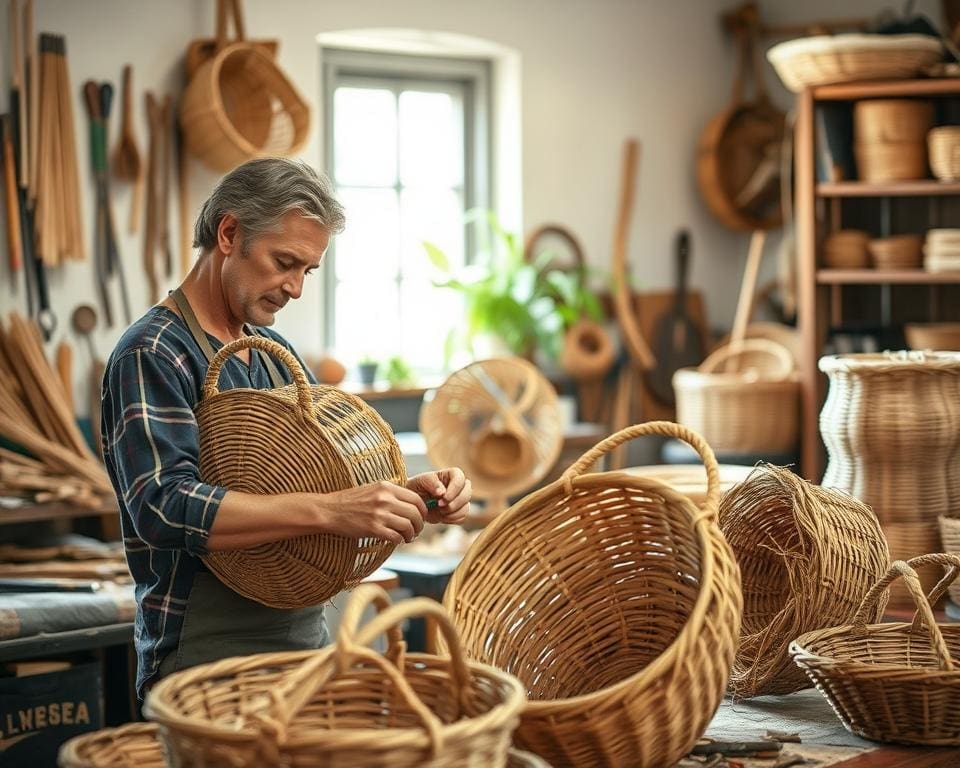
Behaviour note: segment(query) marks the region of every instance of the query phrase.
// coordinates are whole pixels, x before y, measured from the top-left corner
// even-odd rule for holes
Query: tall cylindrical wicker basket
[[[960,516],[960,353],[903,351],[892,353],[830,356],[820,359],[820,369],[829,375],[830,389],[820,416],[820,429],[830,457],[822,485],[844,490],[871,506],[887,534],[892,559],[905,559],[939,549],[936,533],[939,516]],[[928,569],[920,574],[927,589],[932,586],[938,574]],[[903,587],[891,591],[891,600],[901,603],[909,598]]]
[[[742,600],[739,573],[732,553],[717,524],[718,468],[712,451],[699,435],[674,423],[652,422],[623,429],[587,452],[556,481],[516,503],[485,528],[451,578],[443,599],[469,656],[518,675],[530,697],[516,736],[517,745],[559,766],[663,768],[672,765],[691,749],[713,716],[726,688],[740,624]],[[589,473],[596,461],[625,442],[644,435],[663,435],[687,441],[699,452],[707,468],[708,494],[700,509],[688,497],[655,480],[619,472]]]

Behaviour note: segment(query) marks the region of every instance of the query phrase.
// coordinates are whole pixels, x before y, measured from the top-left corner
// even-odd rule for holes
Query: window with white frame
[[[335,239],[326,258],[325,344],[349,364],[366,357],[381,360],[398,355],[420,374],[441,370],[447,334],[462,318],[462,301],[458,293],[434,287],[433,280],[444,277],[431,263],[422,244],[426,240],[441,247],[454,271],[471,259],[473,247],[464,224],[464,212],[473,207],[489,207],[488,97],[489,66],[485,61],[418,57],[323,49],[327,168],[347,215],[347,229]]]

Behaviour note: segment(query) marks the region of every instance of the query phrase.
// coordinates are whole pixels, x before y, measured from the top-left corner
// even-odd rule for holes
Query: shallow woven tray
[[[144,708],[146,716],[162,724],[161,736],[178,768],[255,768],[278,765],[314,768],[503,768],[525,697],[518,679],[486,665],[466,661],[460,650],[459,638],[442,606],[430,599],[416,598],[392,605],[384,589],[366,583],[355,590],[345,608],[335,644],[320,651],[270,653],[228,659],[182,671],[161,680],[149,693]],[[411,618],[427,618],[437,624],[450,650],[450,657],[406,652],[400,626]],[[389,641],[383,656],[366,646],[385,633]],[[362,628],[361,617],[372,603],[379,613]]]
[[[672,765],[689,751],[709,723],[723,695],[734,654],[742,607],[739,574],[734,557],[717,524],[718,472],[713,452],[698,434],[671,422],[652,422],[623,429],[588,451],[557,480],[507,509],[482,532],[451,577],[443,600],[460,632],[466,654],[519,676],[530,697],[515,738],[517,745],[557,765],[662,767]],[[686,440],[699,452],[707,468],[708,494],[702,509],[663,482],[618,472],[587,473],[599,459],[628,440],[645,435],[661,435]]]
[[[74,737],[60,747],[58,758],[58,768],[163,768],[167,765],[159,738],[159,727],[153,723],[132,723],[121,727],[104,729]]]
[[[330,386],[310,385],[297,359],[281,345],[263,337],[247,336],[221,348],[210,364],[196,414],[200,435],[200,472],[204,482],[247,493],[270,494],[303,492],[328,493],[380,481],[406,483],[404,459],[391,429],[377,413],[361,399]],[[373,538],[354,539],[330,534],[313,534],[239,550],[209,552],[203,559],[210,570],[225,584],[240,594],[276,608],[294,608],[319,604],[362,581],[385,561],[396,546],[385,540]],[[287,366],[296,383],[267,391],[241,388],[218,392],[217,384],[222,367],[232,354],[248,347],[268,352]]]
[[[931,608],[960,572],[960,556],[945,554],[929,554],[905,562],[895,561],[887,573],[866,596],[852,624],[802,634],[790,645],[790,654],[828,700],[847,729],[870,740],[934,746],[960,746],[960,670],[956,666],[960,657],[960,624],[937,624]],[[913,621],[908,623],[865,624],[880,596],[891,582],[902,577],[918,608]],[[913,566],[930,563],[945,565],[949,570],[926,599]]]
[[[737,557],[743,584],[744,610],[740,641],[730,681],[730,691],[736,698],[786,694],[810,686],[806,675],[792,662],[787,645],[802,632],[850,622],[869,589],[882,577],[889,563],[888,546],[875,515],[865,504],[846,494],[810,484],[787,469],[763,463],[744,481],[722,496],[719,515],[721,528]],[[868,619],[875,622],[881,619],[886,601],[880,599]]]

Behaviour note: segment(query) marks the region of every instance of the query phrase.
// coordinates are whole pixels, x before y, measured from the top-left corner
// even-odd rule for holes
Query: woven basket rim
[[[760,384],[776,387],[793,387],[800,384],[800,375],[795,371],[790,373],[788,377],[770,376],[756,369],[752,369],[742,372],[704,372],[692,367],[678,369],[674,374],[674,384],[678,383],[678,377],[683,384],[704,387],[719,387],[723,386],[738,389],[745,384],[755,385]]]
[[[766,56],[771,63],[786,63],[789,58],[796,55],[837,54],[852,52],[916,51],[942,52],[942,44],[940,40],[929,35],[913,34],[885,35],[881,34],[847,33],[834,35],[821,35],[797,38],[779,43],[768,49]]]
[[[703,623],[706,607],[713,597],[703,585],[708,583],[708,576],[716,566],[710,544],[710,525],[715,526],[720,536],[715,509],[712,514],[703,513],[689,497],[663,482],[653,478],[628,474],[621,471],[582,474],[572,479],[573,488],[586,484],[607,488],[613,486],[652,491],[662,496],[668,502],[677,504],[688,509],[700,549],[702,567],[700,585],[696,600],[680,630],[667,646],[648,665],[617,682],[594,691],[576,696],[541,700],[529,699],[524,710],[542,715],[553,707],[566,709],[573,705],[585,705],[602,700],[623,689],[635,686],[645,678],[655,678],[672,664],[671,651],[677,646],[684,635],[700,630],[692,621],[700,614],[699,624]],[[527,496],[500,514],[486,526],[467,552],[451,578],[443,597],[443,607],[453,614],[456,596],[454,587],[458,586],[461,572],[481,558],[479,545],[483,538],[492,538],[499,529],[508,525],[513,519],[523,517],[526,509],[557,493],[566,494],[563,477]]]
[[[821,357],[818,364],[819,370],[825,373],[844,372],[855,370],[860,373],[879,373],[909,371],[941,371],[960,374],[960,353],[945,351],[900,350],[895,352],[869,353],[854,353],[839,355],[829,355]]]
[[[886,671],[898,673],[898,682],[904,680],[914,673],[919,678],[944,677],[949,684],[960,685],[960,664],[955,670],[943,670],[932,667],[917,667],[904,664],[874,663],[851,658],[824,655],[815,650],[819,641],[831,639],[839,636],[856,634],[858,629],[852,623],[808,632],[800,635],[790,643],[789,652],[791,656],[805,662],[812,661],[826,663],[836,667],[842,666],[845,672],[852,673]],[[879,634],[900,634],[912,636],[924,635],[925,630],[911,630],[912,622],[884,622],[865,625],[866,633],[857,633],[865,641],[870,633]],[[960,624],[937,623],[942,634],[946,629],[947,634],[960,634]]]

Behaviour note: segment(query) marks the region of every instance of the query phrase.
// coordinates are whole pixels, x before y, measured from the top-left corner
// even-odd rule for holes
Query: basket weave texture
[[[742,606],[739,574],[734,557],[717,524],[718,470],[712,450],[698,434],[670,422],[652,422],[626,428],[596,445],[551,484],[531,494],[497,517],[480,535],[450,579],[444,598],[468,655],[519,676],[530,698],[516,735],[516,744],[556,765],[664,767],[673,764],[690,750],[707,726],[723,695],[735,651]],[[700,510],[686,496],[657,481],[618,472],[587,473],[596,461],[628,440],[645,435],[662,435],[686,440],[698,450],[707,468],[708,495]]]
[[[163,768],[167,765],[159,739],[158,726],[153,723],[132,723],[116,728],[104,729],[74,737],[59,747],[58,768]]]
[[[213,170],[227,171],[248,160],[258,157],[295,155],[308,139],[310,116],[307,104],[269,54],[255,44],[240,40],[221,49],[195,72],[183,94],[180,111],[180,122],[188,149]]]
[[[282,652],[232,658],[178,672],[160,681],[149,693],[144,712],[161,725],[161,734],[175,765],[181,768],[251,768],[270,765],[341,768],[503,768],[525,696],[517,679],[492,667],[465,660],[455,630],[441,605],[424,597],[392,605],[381,587],[365,583],[355,590],[345,609],[335,645],[319,651]],[[428,617],[437,623],[451,652],[449,657],[406,652],[400,627],[404,620]],[[382,656],[366,646],[386,632],[389,646]],[[365,609],[373,603],[379,613],[364,626],[359,625]]]
[[[876,517],[868,506],[848,495],[811,484],[786,469],[767,464],[758,466],[747,479],[722,496],[719,513],[721,528],[736,556],[741,571],[744,605],[740,642],[730,681],[730,691],[736,698],[785,694],[810,686],[805,674],[795,666],[788,653],[789,642],[804,632],[851,621],[868,590],[884,575],[889,563],[887,544]],[[880,621],[886,601],[880,600],[868,619]]]
[[[795,93],[800,93],[807,87],[826,84],[866,80],[908,78],[940,60],[943,46],[934,38],[923,35],[842,34],[838,35],[800,38],[775,45],[767,53],[767,57],[786,87]]]
[[[764,338],[745,339],[738,351],[731,346],[721,348],[710,355],[698,369],[684,368],[674,373],[673,382],[676,397],[678,422],[701,434],[715,451],[724,453],[789,452],[795,448],[799,433],[799,382],[793,372],[794,362],[790,350]],[[738,370],[730,370],[726,367],[732,359],[739,362]]]
[[[390,427],[363,400],[330,386],[310,385],[297,359],[281,345],[264,337],[246,336],[221,348],[210,364],[196,414],[200,435],[200,473],[205,482],[252,494],[327,493],[380,481],[404,484],[407,476],[401,451]],[[272,607],[293,608],[319,604],[362,581],[385,561],[396,545],[376,538],[355,539],[329,534],[313,534],[239,550],[208,552],[203,561],[224,584],[238,593]],[[218,392],[217,385],[222,367],[233,353],[250,347],[273,355],[288,367],[296,383],[267,391],[242,388]]]
[[[960,624],[936,624],[931,607],[960,572],[960,556],[930,553],[907,561],[896,561],[865,597],[859,611],[851,624],[818,630],[801,635],[790,646],[791,655],[828,700],[848,730],[870,740],[934,746],[954,746],[960,744],[960,671],[956,667],[960,654]],[[899,577],[903,579],[918,608],[913,621],[909,623],[866,624],[878,600],[889,584]],[[949,568],[929,596],[925,597],[914,568],[919,565],[936,563]]]

